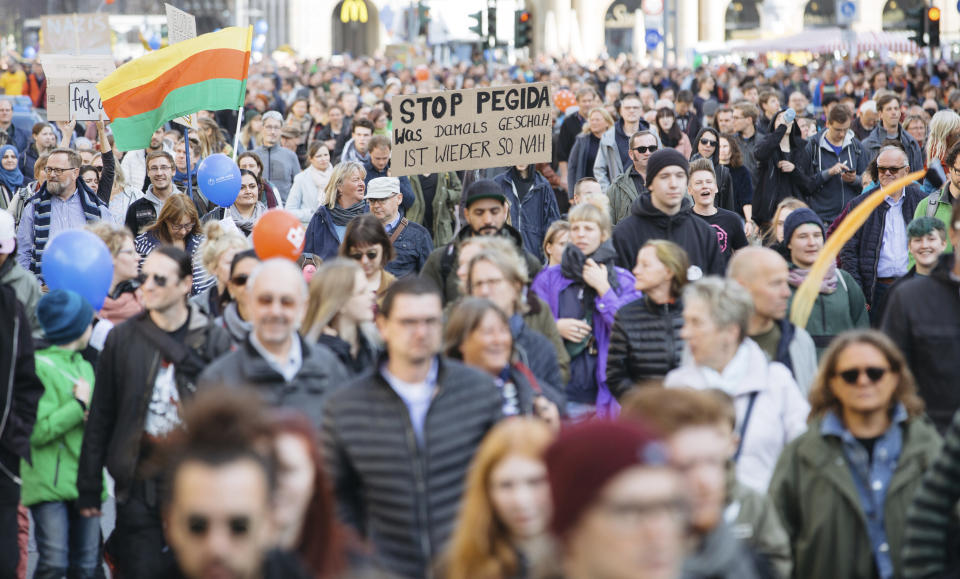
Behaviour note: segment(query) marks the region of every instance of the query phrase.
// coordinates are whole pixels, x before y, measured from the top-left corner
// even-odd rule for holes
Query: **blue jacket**
[[[873,300],[880,250],[886,218],[890,205],[883,201],[870,215],[864,223],[844,246],[840,254],[841,268],[849,273],[862,288],[868,304],[873,304]],[[907,225],[912,220],[917,207],[926,197],[919,185],[911,184],[905,189],[902,211],[904,221]],[[848,213],[863,201],[868,195],[861,195],[850,202]]]
[[[420,224],[408,220],[406,226],[393,242],[396,257],[385,266],[386,271],[399,278],[409,275],[418,275],[433,250],[432,238],[430,232]]]
[[[336,231],[330,211],[327,206],[321,205],[313,215],[307,228],[304,253],[311,253],[326,261],[337,256],[341,240]]]
[[[513,168],[495,177],[494,181],[500,186],[510,205],[510,213],[511,225],[520,231],[523,241],[523,246],[526,251],[535,256],[540,262],[544,262],[543,241],[547,230],[552,223],[561,217],[555,194],[548,181],[538,173],[534,173],[534,182],[521,202],[513,180],[517,170]],[[534,171],[532,164],[528,170]]]

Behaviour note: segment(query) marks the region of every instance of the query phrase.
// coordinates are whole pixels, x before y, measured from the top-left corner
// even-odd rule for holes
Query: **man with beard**
[[[165,201],[172,195],[182,193],[174,184],[173,179],[176,168],[173,156],[165,151],[150,152],[147,158],[148,173],[150,184],[144,196],[129,205],[125,218],[125,224],[132,232],[135,237],[155,222]],[[198,205],[198,215],[204,214]]]
[[[155,130],[151,138],[149,146],[146,150],[136,150],[125,153],[121,162],[121,168],[125,176],[128,183],[140,191],[146,191],[150,183],[147,178],[147,158],[151,153],[155,153],[167,150],[164,141],[164,130],[162,126]]]
[[[79,228],[91,223],[110,217],[109,208],[79,177],[80,155],[74,150],[59,148],[51,152],[44,169],[47,179],[38,192],[28,200],[22,214],[17,234],[18,263],[39,277],[41,273],[40,266],[45,247],[49,240],[62,231]]]

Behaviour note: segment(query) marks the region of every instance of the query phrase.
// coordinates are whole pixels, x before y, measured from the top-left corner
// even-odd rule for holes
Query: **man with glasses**
[[[842,268],[846,271],[860,284],[868,304],[872,307],[881,301],[889,288],[910,269],[906,228],[925,197],[922,188],[915,183],[896,191],[872,211],[867,220],[845,245],[840,255]],[[907,174],[909,170],[907,154],[897,146],[886,146],[876,159],[880,186],[884,187]],[[859,205],[867,196],[861,196],[850,202],[850,212]],[[871,315],[872,322],[877,325],[880,320]]]
[[[147,158],[150,154],[164,151],[172,153],[164,139],[164,129],[162,125],[156,129],[151,137],[150,143],[147,149],[129,151],[124,154],[121,163],[121,168],[129,183],[139,191],[146,191],[150,183],[148,176]]]
[[[812,161],[813,191],[806,201],[825,223],[830,223],[840,214],[849,202],[860,194],[862,190],[861,176],[866,169],[869,161],[864,155],[862,146],[850,128],[852,119],[849,110],[844,106],[834,106],[828,115],[826,129],[808,144],[809,154]]]
[[[640,97],[636,94],[629,94],[621,96],[619,108],[620,119],[601,136],[597,157],[593,166],[593,174],[604,190],[623,172],[629,161],[629,137],[641,129],[649,129],[649,123],[642,119],[643,109]]]
[[[0,99],[0,145],[9,144],[15,146],[18,152],[22,152],[26,150],[29,144],[30,139],[30,135],[16,127],[12,122],[13,116],[13,101],[10,99]]]
[[[399,210],[402,198],[399,179],[395,177],[379,177],[370,181],[367,186],[365,198],[368,202],[371,212],[382,224],[395,250],[395,258],[385,266],[386,270],[398,278],[408,275],[417,275],[426,263],[433,247],[430,233],[421,225],[401,216]]]
[[[387,291],[377,316],[376,324],[385,343],[385,354],[373,369],[332,394],[325,403],[323,421],[324,457],[333,485],[341,519],[372,544],[374,562],[401,577],[418,578],[430,576],[429,569],[451,534],[469,464],[484,434],[501,418],[502,398],[489,375],[440,356],[443,319],[442,304],[438,289],[431,281],[409,276],[394,283]]]
[[[260,177],[275,186],[285,203],[295,177],[300,171],[300,163],[297,154],[281,145],[281,130],[283,126],[283,118],[279,112],[270,110],[262,115],[263,129],[261,133],[262,145],[253,151],[261,159],[263,166],[263,172]]]
[[[932,192],[925,202],[919,204],[914,214],[914,218],[923,216],[936,217],[949,226],[950,216],[955,205],[960,204],[960,141],[951,147],[944,160],[944,167],[947,177],[947,181],[941,190]],[[944,253],[952,253],[954,249],[949,235]]]
[[[17,262],[40,278],[41,274],[40,265],[45,247],[49,240],[62,231],[79,228],[89,223],[111,218],[108,206],[80,180],[79,171],[81,158],[77,152],[69,149],[59,148],[50,153],[44,171],[47,179],[35,195],[25,202],[17,233]]]
[[[619,175],[605,191],[610,203],[611,216],[615,225],[628,216],[634,200],[642,193],[647,191],[646,183],[647,163],[650,157],[660,146],[660,140],[654,132],[647,130],[642,130],[633,134],[630,139],[629,157],[632,162],[630,168]]]
[[[246,308],[252,327],[243,343],[235,350],[219,358],[206,368],[199,378],[201,386],[238,385],[242,384],[254,388],[269,405],[299,409],[310,415],[318,429],[321,424],[323,402],[329,393],[341,385],[349,376],[337,357],[325,346],[303,340],[298,331],[305,315],[309,295],[306,282],[294,262],[284,259],[271,259],[260,264],[253,270],[246,282]]]
[[[153,575],[163,559],[164,542],[159,499],[163,489],[163,473],[151,467],[150,459],[168,436],[180,427],[180,407],[195,393],[197,376],[212,360],[230,349],[230,335],[187,301],[192,288],[192,262],[189,254],[173,246],[159,246],[145,259],[142,268],[142,300],[145,311],[113,329],[108,335],[97,366],[96,386],[84,435],[77,477],[78,496],[77,504],[82,516],[100,516],[103,467],[107,467],[116,484],[117,512],[115,529],[107,548],[122,577],[147,577]]]
[[[134,237],[156,222],[157,218],[164,203],[171,195],[183,193],[174,185],[175,163],[173,155],[165,151],[156,151],[148,154],[146,162],[150,184],[144,196],[129,205],[125,218],[125,224],[133,233]],[[198,214],[203,215],[200,211],[198,206]]]

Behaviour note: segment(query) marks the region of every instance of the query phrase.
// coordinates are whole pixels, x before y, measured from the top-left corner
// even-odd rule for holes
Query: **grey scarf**
[[[266,210],[263,204],[258,201],[255,206],[252,216],[248,219],[241,216],[235,205],[231,205],[228,209],[228,215],[234,223],[243,233],[247,238],[251,235],[254,224],[260,219]]]
[[[339,204],[335,204],[333,208],[330,211],[333,221],[336,226],[345,226],[354,218],[366,212],[367,208],[366,200],[361,200],[361,201],[347,208],[342,208]]]

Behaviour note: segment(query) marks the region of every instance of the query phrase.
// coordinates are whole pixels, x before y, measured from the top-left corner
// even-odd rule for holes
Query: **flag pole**
[[[235,163],[237,159],[240,137],[241,129],[244,113],[244,107],[241,105],[238,109],[238,116],[233,147],[233,159]]]
[[[191,162],[190,153],[190,144],[188,132],[190,128],[182,124],[181,126],[183,132],[187,174],[187,193],[189,198],[193,201]]]

